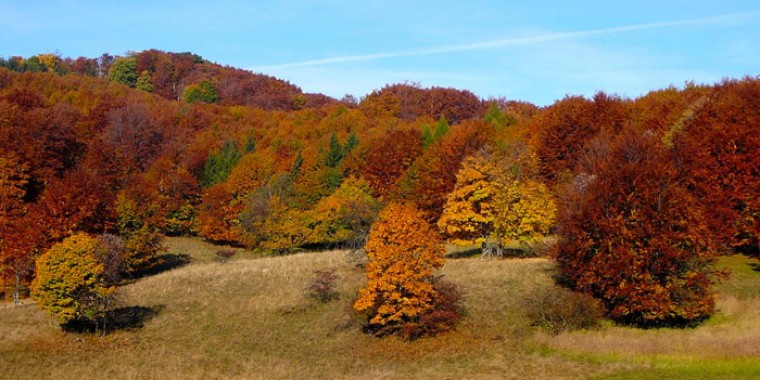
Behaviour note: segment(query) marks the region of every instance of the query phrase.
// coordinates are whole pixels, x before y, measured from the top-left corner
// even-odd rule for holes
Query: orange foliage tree
[[[563,278],[574,288],[599,298],[606,304],[610,316],[617,320],[638,325],[678,325],[700,320],[714,312],[714,299],[710,289],[713,279],[716,256],[710,244],[711,233],[702,220],[697,203],[680,181],[671,153],[654,134],[628,131],[604,144],[596,144],[605,148],[595,159],[583,165],[585,170],[577,175],[575,181],[563,187],[558,220],[561,237],[556,254]]]
[[[495,200],[498,189],[495,181],[496,169],[494,163],[486,159],[482,153],[465,158],[461,169],[456,173],[457,181],[454,190],[447,196],[443,214],[437,224],[442,233],[453,244],[464,246],[484,243],[493,229]]]
[[[447,197],[443,213],[437,224],[443,235],[447,237],[451,243],[464,246],[479,244],[484,246],[484,255],[491,255],[495,249],[496,256],[502,256],[502,247],[518,243],[524,248],[530,249],[529,243],[535,242],[547,235],[554,224],[556,208],[552,196],[544,184],[528,178],[517,176],[513,170],[519,163],[508,164],[505,160],[495,159],[484,152],[466,158],[457,174],[457,182],[455,188]]]
[[[407,204],[390,203],[380,212],[378,220],[372,227],[366,246],[367,255],[369,260],[365,269],[367,284],[360,292],[360,298],[353,304],[356,311],[369,317],[368,330],[380,335],[390,334],[418,323],[421,317],[433,309],[438,296],[433,284],[435,271],[444,265],[444,249],[434,229],[423,219],[419,216],[419,212],[413,205]]]

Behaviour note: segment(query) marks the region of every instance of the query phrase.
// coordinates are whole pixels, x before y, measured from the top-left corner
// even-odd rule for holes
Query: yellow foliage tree
[[[493,180],[496,170],[494,165],[482,155],[478,155],[466,157],[456,176],[457,180],[454,190],[448,195],[443,214],[437,224],[439,229],[449,240],[452,244],[463,246],[481,244],[485,241],[493,227],[494,203],[494,197],[498,190]]]
[[[76,318],[94,319],[104,316],[110,297],[115,290],[115,286],[107,283],[104,276],[104,264],[99,258],[99,251],[106,249],[99,240],[84,234],[75,234],[52,247],[37,259],[36,266],[36,276],[32,283],[31,290],[31,296],[41,308],[57,318],[59,322],[65,323]]]
[[[420,317],[434,307],[437,297],[433,284],[435,270],[443,267],[445,250],[439,240],[436,231],[421,217],[419,212],[414,206],[407,204],[390,203],[380,212],[378,221],[372,227],[366,246],[368,261],[365,270],[367,284],[360,292],[360,296],[353,306],[356,311],[369,317],[369,329],[380,335],[392,333],[406,324],[417,322]]]
[[[310,238],[310,243],[319,244],[343,244],[354,247],[363,245],[370,227],[376,216],[379,208],[379,202],[371,196],[371,187],[367,181],[349,176],[333,194],[320,200],[313,210],[314,216],[314,231]]]
[[[501,255],[501,246],[517,243],[524,244],[536,242],[550,233],[551,227],[555,224],[557,208],[549,189],[543,183],[532,180],[507,180],[501,182],[494,200],[493,221],[493,238],[496,242],[497,255]]]
[[[490,256],[495,248],[497,256],[502,256],[502,246],[518,243],[523,244],[534,242],[547,235],[555,222],[556,207],[550,192],[544,184],[530,179],[520,178],[507,164],[498,165],[485,154],[478,154],[465,159],[457,175],[457,182],[453,191],[448,195],[443,214],[437,224],[440,231],[451,243],[462,246],[475,245],[482,245],[486,248],[484,254]]]
[[[311,231],[307,227],[310,221],[310,214],[297,209],[292,209],[288,208],[285,202],[278,196],[273,196],[268,203],[268,211],[261,222],[254,223],[254,233],[246,235],[244,237],[253,235],[258,239],[251,242],[257,242],[248,245],[252,247],[257,247],[268,251],[277,253],[291,251],[297,249],[306,242]]]

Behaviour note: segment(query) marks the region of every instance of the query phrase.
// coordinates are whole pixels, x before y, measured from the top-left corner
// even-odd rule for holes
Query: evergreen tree
[[[448,134],[449,130],[449,125],[447,120],[445,116],[441,116],[438,122],[434,131],[433,136],[436,141]]]
[[[435,142],[435,139],[429,125],[425,124],[423,127],[422,133],[423,147],[426,149]]]
[[[360,142],[356,133],[352,130],[347,138],[343,148],[343,156],[344,158],[358,146]]]
[[[230,173],[242,156],[241,152],[237,149],[236,144],[232,141],[227,141],[219,152],[210,155],[205,164],[203,172],[200,180],[203,187],[209,187],[213,185],[224,181],[228,177]]]
[[[325,165],[331,168],[337,167],[343,158],[344,154],[343,148],[338,139],[336,134],[334,133],[330,136],[329,149],[325,157]]]

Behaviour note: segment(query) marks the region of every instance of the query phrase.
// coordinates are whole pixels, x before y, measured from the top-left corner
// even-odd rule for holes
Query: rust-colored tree
[[[60,180],[51,182],[38,202],[45,215],[48,226],[48,233],[54,241],[58,241],[76,232],[101,233],[112,229],[116,219],[116,213],[114,207],[115,198],[112,191],[107,188],[107,184],[97,178],[95,174],[85,169],[75,169],[67,172]]]
[[[621,129],[626,118],[627,109],[625,103],[620,98],[607,95],[600,92],[591,101],[579,96],[564,98],[548,108],[533,119],[537,133],[538,140],[536,152],[540,160],[540,171],[546,182],[550,184],[555,184],[572,171],[586,143],[603,130],[617,131]]]
[[[760,123],[760,109],[757,105],[760,100],[760,79],[748,79],[738,81],[726,81],[716,87],[715,91],[683,126],[683,131],[674,136],[674,147],[678,155],[680,168],[689,185],[708,211],[706,221],[717,236],[721,246],[760,257],[760,134],[758,130]]]
[[[6,289],[10,291],[16,304],[20,303],[23,288],[33,272],[35,255],[46,240],[43,236],[44,229],[36,212],[29,213],[29,207],[24,201],[29,178],[27,166],[20,162],[12,152],[7,151],[5,155],[0,155],[0,293],[6,293]]]
[[[436,221],[442,214],[447,195],[454,189],[456,182],[456,175],[464,158],[475,153],[486,145],[492,136],[493,129],[481,121],[472,121],[455,126],[446,136],[432,145],[418,158],[399,182],[393,195],[392,199],[401,199],[414,203],[424,215],[425,219],[432,223]]]
[[[597,297],[605,303],[612,318],[621,322],[644,326],[681,325],[701,320],[714,311],[714,299],[710,289],[715,274],[714,265],[716,257],[710,243],[710,232],[703,223],[695,200],[681,183],[670,152],[654,134],[628,131],[606,143],[596,143],[607,151],[586,164],[573,183],[563,186],[558,220],[561,237],[556,254],[563,278],[574,288]]]
[[[400,83],[386,86],[367,95],[360,103],[360,107],[371,119],[387,119],[393,117],[410,121],[426,116],[435,119],[443,116],[454,124],[466,120],[475,118],[485,109],[481,100],[470,91],[439,87],[423,88],[417,83]]]
[[[417,130],[392,130],[370,142],[369,146],[364,155],[364,160],[358,168],[358,174],[368,181],[377,195],[384,196],[390,192],[396,182],[417,157],[421,154],[423,149],[421,132]]]
[[[423,219],[419,216],[419,212],[413,205],[407,204],[390,203],[381,212],[378,220],[372,228],[366,246],[368,261],[365,269],[367,284],[360,292],[360,297],[354,304],[354,310],[369,317],[367,330],[378,335],[384,335],[407,331],[419,324],[422,317],[433,310],[439,296],[434,287],[435,271],[444,265],[444,249],[435,230]]]

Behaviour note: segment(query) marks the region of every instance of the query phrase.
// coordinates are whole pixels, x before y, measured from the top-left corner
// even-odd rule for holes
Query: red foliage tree
[[[562,274],[572,287],[601,299],[607,305],[610,317],[620,321],[641,325],[681,324],[701,319],[714,311],[714,300],[710,290],[716,257],[710,245],[710,231],[703,223],[696,201],[679,180],[670,151],[652,134],[627,131],[606,144],[606,152],[584,164],[583,172],[576,176],[574,183],[565,185],[562,192],[559,214],[559,227],[562,238],[558,246],[556,259],[560,265]]]
[[[91,172],[77,169],[66,173],[62,179],[51,182],[46,188],[38,203],[39,208],[44,213],[49,235],[52,240],[57,241],[77,232],[86,232],[96,234],[113,229],[116,218],[116,213],[114,208],[115,194],[103,181]]]
[[[580,96],[566,97],[543,111],[540,115],[533,119],[538,131],[538,140],[536,152],[540,160],[540,171],[545,180],[551,184],[557,183],[562,175],[572,170],[587,141],[594,137],[599,131],[608,130],[616,131],[621,129],[626,118],[626,104],[619,98],[599,93],[594,96],[593,100],[588,100]]]
[[[706,216],[710,229],[718,235],[722,244],[750,254],[760,255],[760,134],[758,128],[760,124],[760,79],[747,79],[739,81],[725,81],[716,87],[705,103],[683,126],[683,132],[674,135],[674,146],[679,156],[679,162],[684,178],[688,179],[690,188],[695,192],[709,212]]]
[[[396,182],[412,163],[422,152],[422,134],[417,130],[392,130],[368,143],[368,147],[364,154],[363,160],[358,161],[357,173],[368,181],[378,196],[385,196],[390,192]]]

